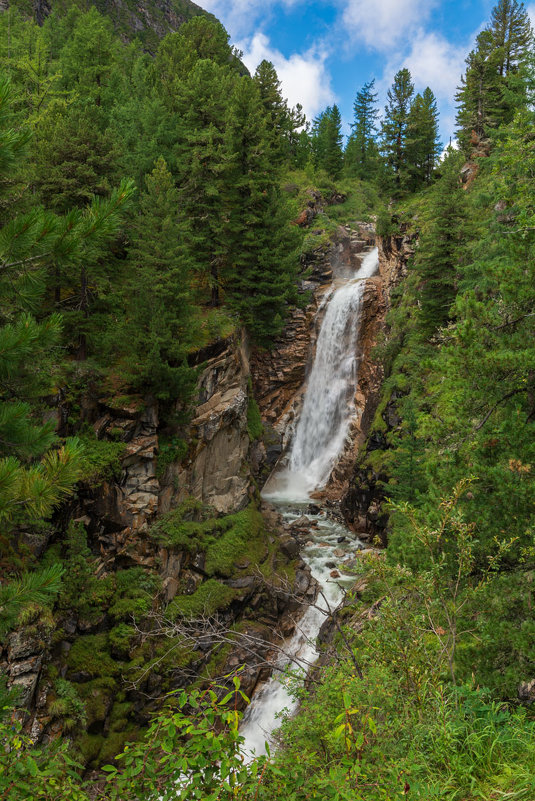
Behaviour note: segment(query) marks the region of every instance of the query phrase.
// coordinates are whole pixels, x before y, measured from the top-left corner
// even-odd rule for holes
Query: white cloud
[[[438,98],[452,99],[465,69],[465,60],[467,52],[466,47],[454,45],[438,34],[419,31],[413,41],[410,53],[404,60],[404,64],[410,71],[414,82],[417,87],[429,86]]]
[[[304,0],[200,0],[199,5],[206,10],[211,12],[222,22],[233,38],[237,38],[250,35],[256,30],[258,21],[263,20],[278,6],[290,8],[306,1]]]
[[[282,85],[282,92],[291,107],[300,102],[308,119],[312,119],[319,111],[335,101],[335,96],[331,86],[331,79],[325,64],[327,53],[315,47],[302,54],[294,53],[287,58],[277,50],[271,47],[268,37],[262,33],[258,32],[249,41],[238,43],[244,54],[242,59],[252,74],[263,59],[271,61],[274,65]]]
[[[381,51],[387,51],[394,45],[399,43],[405,38],[408,31],[422,26],[439,0],[374,0],[373,4],[366,0],[344,0],[345,6],[343,13],[343,21],[352,38],[363,41],[368,47]]]

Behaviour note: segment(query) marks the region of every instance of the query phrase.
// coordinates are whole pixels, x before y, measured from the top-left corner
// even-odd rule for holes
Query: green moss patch
[[[127,447],[126,443],[122,442],[106,440],[98,440],[93,433],[85,433],[79,436],[84,449],[82,466],[81,481],[95,487],[108,480],[112,480],[119,477],[121,472],[121,459]]]
[[[226,608],[240,592],[221,583],[212,578],[201,584],[193,594],[188,596],[177,596],[167,609],[167,616],[172,620],[179,617],[194,618],[204,615],[213,615],[216,611]]]

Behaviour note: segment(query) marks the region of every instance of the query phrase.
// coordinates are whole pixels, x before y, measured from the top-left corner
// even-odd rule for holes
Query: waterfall
[[[262,494],[278,506],[285,520],[289,523],[304,512],[317,523],[317,529],[310,528],[310,540],[301,552],[322,592],[315,605],[309,606],[299,623],[295,633],[285,644],[284,652],[292,657],[293,666],[300,665],[302,676],[317,658],[316,639],[325,617],[325,612],[338,606],[343,596],[342,586],[354,583],[351,575],[344,575],[343,563],[351,558],[359,544],[355,535],[322,513],[314,516],[307,507],[311,491],[325,484],[336,460],[343,448],[355,410],[353,400],[357,382],[358,358],[357,349],[362,295],[366,279],[376,272],[378,265],[378,253],[376,248],[364,257],[361,267],[354,278],[346,281],[327,299],[325,314],[318,337],[314,362],[307,382],[303,405],[288,459],[288,466],[275,472]],[[278,724],[281,711],[292,713],[297,707],[296,697],[289,692],[284,681],[284,670],[291,660],[284,656],[266,684],[256,692],[246,711],[240,731],[245,740],[243,750],[246,759],[265,752],[264,744]],[[333,562],[337,564],[339,578],[333,581],[332,572]]]
[[[315,359],[307,381],[303,405],[290,450],[287,469],[276,474],[270,482],[265,494],[269,497],[282,497],[293,499],[308,497],[310,492],[325,485],[336,460],[343,448],[355,410],[353,401],[357,380],[359,358],[357,350],[362,296],[366,280],[376,272],[378,264],[378,253],[375,249],[364,257],[361,267],[354,278],[346,282],[333,293],[328,303],[317,341]]]

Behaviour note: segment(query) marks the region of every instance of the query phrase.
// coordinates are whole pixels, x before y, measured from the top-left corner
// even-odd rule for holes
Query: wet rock
[[[337,548],[338,549],[334,549],[333,553],[335,557],[339,559],[344,557],[346,555],[344,550]]]
[[[256,585],[256,580],[254,576],[245,576],[240,578],[228,580],[224,582],[230,587],[238,589],[250,589]]]
[[[311,528],[312,522],[308,517],[303,515],[290,523],[288,528],[291,530],[303,528]]]
[[[293,558],[297,556],[299,552],[299,547],[298,543],[295,538],[288,534],[286,535],[282,535],[279,540],[280,547],[283,553],[288,557]]]
[[[307,510],[308,514],[316,515],[320,515],[322,511],[321,507],[315,504],[310,504]]]
[[[340,536],[342,537],[338,537],[337,540],[338,543],[343,543],[347,541],[347,537],[345,536]]]
[[[340,578],[340,573],[338,572],[339,571],[335,569],[330,572],[330,577],[334,579],[339,578]]]
[[[325,563],[325,567],[328,569],[332,569],[336,568],[336,563],[333,561],[329,561]]]
[[[310,574],[302,570],[296,570],[295,586],[294,584],[295,590],[298,594],[304,594],[308,589],[310,585]]]

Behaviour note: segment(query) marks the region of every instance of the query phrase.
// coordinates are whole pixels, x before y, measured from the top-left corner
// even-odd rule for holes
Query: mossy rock
[[[215,579],[211,578],[201,584],[193,594],[188,596],[177,596],[167,608],[167,615],[172,621],[178,617],[195,618],[204,615],[213,615],[216,611],[224,609],[238,596],[239,592],[221,583]]]
[[[117,687],[117,683],[110,677],[105,678],[101,678],[78,685],[78,693],[84,701],[88,732],[98,724],[104,724],[113,705]]]
[[[70,675],[78,673],[92,678],[111,677],[118,674],[121,670],[122,665],[114,660],[110,655],[106,632],[92,635],[84,635],[77,638],[69,652],[67,659],[68,671]]]

